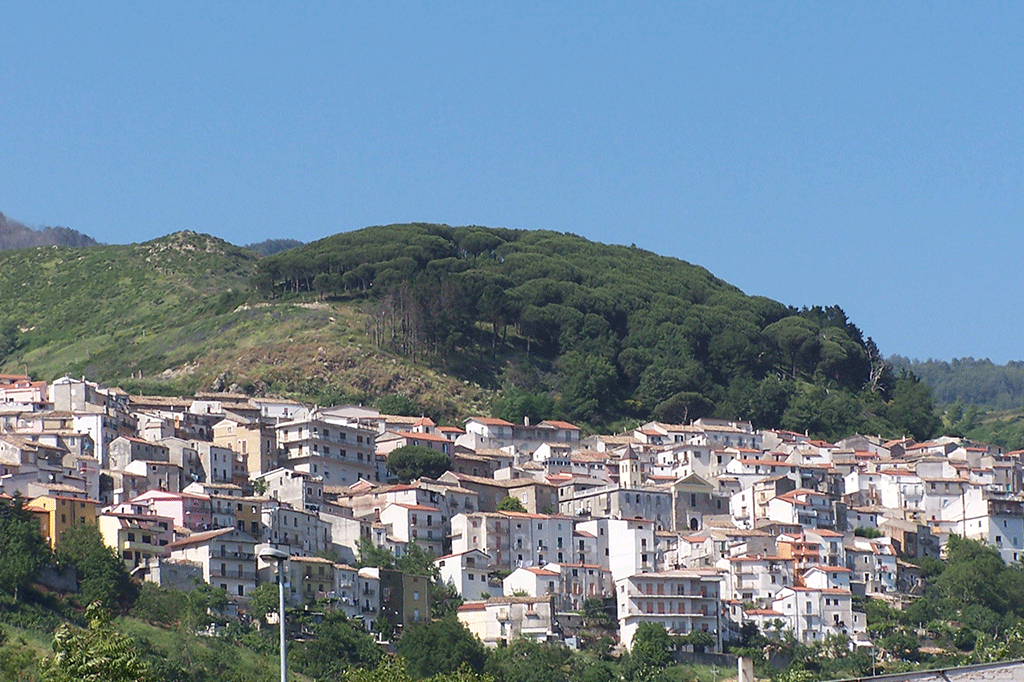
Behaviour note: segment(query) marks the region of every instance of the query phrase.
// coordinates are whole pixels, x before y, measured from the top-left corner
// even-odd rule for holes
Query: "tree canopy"
[[[452,614],[435,622],[418,624],[406,629],[399,640],[397,652],[405,661],[406,668],[414,678],[418,679],[440,674],[454,673],[464,666],[477,673],[483,670],[486,658],[483,644]]]
[[[39,522],[28,512],[24,509],[24,500],[19,494],[11,500],[0,499],[0,584],[4,590],[8,590],[17,598],[20,590],[28,586],[36,572],[50,559],[51,552],[40,531]]]
[[[406,483],[417,478],[424,477],[436,479],[451,468],[451,460],[449,456],[441,452],[423,446],[413,445],[407,445],[395,449],[387,457],[387,469],[398,478],[400,482]]]
[[[626,417],[685,421],[707,415],[751,420],[756,427],[777,427],[785,416],[788,428],[835,439],[861,427],[878,433],[931,432],[935,412],[912,394],[890,406],[897,379],[874,345],[838,306],[791,307],[765,298],[748,296],[698,266],[635,248],[598,244],[567,233],[414,224],[375,227],[333,236],[262,260],[252,283],[267,298],[307,293],[365,302],[370,337],[379,347],[443,366],[446,370],[503,388],[507,393],[494,407],[507,420],[558,418],[598,426]],[[829,399],[823,411],[814,407],[822,391]]]
[[[500,500],[496,508],[499,511],[508,511],[513,512],[526,513],[527,510],[518,498],[511,496],[507,496]]]
[[[75,566],[78,575],[79,589],[79,598],[84,604],[99,603],[105,608],[115,611],[133,598],[135,590],[124,564],[114,551],[106,545],[97,526],[90,524],[77,524],[67,528],[62,535],[57,554],[58,560],[61,564]]]

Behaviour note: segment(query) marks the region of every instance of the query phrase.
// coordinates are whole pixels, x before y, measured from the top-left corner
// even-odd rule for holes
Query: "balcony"
[[[211,568],[210,573],[211,578],[225,578],[229,579],[254,581],[256,578],[256,573],[252,571],[244,571],[240,572],[236,570],[227,569],[223,570],[219,568]]]

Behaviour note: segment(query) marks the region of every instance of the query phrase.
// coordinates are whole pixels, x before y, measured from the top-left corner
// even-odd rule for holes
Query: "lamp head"
[[[259,553],[260,558],[266,562],[271,563],[278,563],[289,558],[290,554],[287,552],[274,547],[268,547],[261,550]]]

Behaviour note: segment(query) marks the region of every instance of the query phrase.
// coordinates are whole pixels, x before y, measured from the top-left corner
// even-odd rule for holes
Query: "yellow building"
[[[169,556],[168,546],[173,539],[173,518],[113,512],[99,515],[98,525],[106,545],[113,548],[129,570],[141,565],[147,565],[159,557]]]
[[[100,501],[60,495],[43,495],[33,499],[30,503],[26,505],[26,510],[31,512],[39,519],[41,531],[52,549],[56,549],[61,536],[66,529],[75,524],[87,524],[96,525]]]
[[[277,467],[276,434],[273,428],[257,420],[248,420],[233,414],[212,426],[212,442],[216,445],[230,449],[244,460],[250,477],[269,471]]]

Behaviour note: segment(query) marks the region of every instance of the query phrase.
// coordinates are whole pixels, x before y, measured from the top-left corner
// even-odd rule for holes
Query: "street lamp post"
[[[289,558],[289,553],[273,547],[267,547],[260,552],[260,558],[269,563],[275,563],[277,568],[277,574],[279,589],[279,607],[278,611],[280,635],[279,639],[280,653],[280,682],[286,682],[286,671],[285,615],[284,568],[284,561]]]

